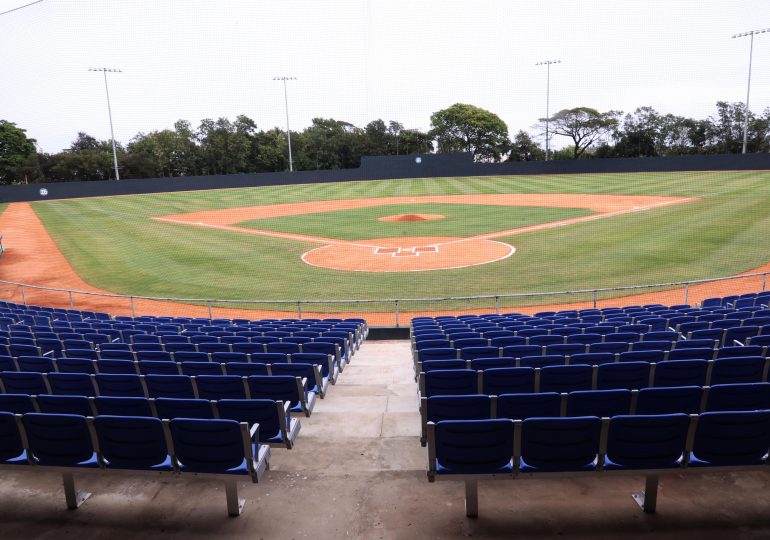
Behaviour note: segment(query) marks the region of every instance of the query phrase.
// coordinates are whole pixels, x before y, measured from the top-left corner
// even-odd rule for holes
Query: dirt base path
[[[205,317],[227,317],[260,318],[271,317],[280,318],[297,317],[296,311],[268,311],[222,308],[210,308],[168,301],[136,299],[132,303],[131,299],[117,296],[97,296],[113,294],[89,285],[76,274],[28,203],[11,203],[0,216],[0,231],[4,236],[5,254],[0,257],[0,280],[46,287],[81,291],[71,295],[65,292],[39,290],[0,283],[0,298],[10,301],[57,307],[72,307],[76,309],[104,311],[116,315],[159,315]],[[695,304],[708,297],[759,291],[764,285],[761,276],[690,286],[687,291],[687,302]],[[597,301],[598,307],[653,303],[676,304],[685,302],[684,289],[645,293]],[[393,311],[370,313],[303,313],[303,317],[364,317],[373,326],[395,326],[396,319]],[[500,311],[528,313],[553,309],[578,309],[594,306],[592,301],[526,307],[504,308]],[[489,313],[494,311],[494,304],[491,300],[489,308],[478,310],[401,312],[399,319],[400,326],[407,326],[411,316],[468,313]],[[770,272],[769,263],[745,273]],[[549,205],[558,206],[558,198]]]

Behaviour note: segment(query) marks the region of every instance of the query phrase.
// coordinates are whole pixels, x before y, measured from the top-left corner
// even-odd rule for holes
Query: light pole
[[[110,126],[112,147],[115,173],[116,180],[120,180],[119,173],[116,149],[114,134],[113,125],[107,80],[107,72],[121,72],[123,70],[103,67],[101,68],[89,68],[89,71],[102,72],[104,76],[105,87],[107,100],[108,112]]]
[[[753,46],[754,34],[764,33],[770,31],[770,27],[765,29],[754,30],[733,35],[732,38],[750,36],[750,43],[749,66],[748,73],[747,94],[744,115],[743,138],[742,154],[746,154],[747,152],[748,129],[749,107],[749,103],[751,80],[751,74],[753,50]]]
[[[293,172],[293,164],[292,157],[291,140],[289,122],[288,102],[287,91],[287,87],[286,82],[289,80],[296,80],[295,77],[282,76],[280,77],[274,77],[273,80],[278,80],[283,81],[285,102],[286,121],[287,127],[288,149],[289,164],[290,172]]]
[[[547,81],[546,104],[546,144],[545,161],[549,161],[549,112],[550,90],[550,64],[558,64],[562,62],[559,60],[548,60],[546,61],[537,62],[536,65],[547,65]]]

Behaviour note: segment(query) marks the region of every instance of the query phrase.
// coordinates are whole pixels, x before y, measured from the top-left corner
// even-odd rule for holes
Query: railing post
[[[213,319],[212,308],[212,303],[211,301],[207,301],[208,311],[209,319]]]
[[[74,310],[73,294],[71,290],[69,290],[68,293],[69,297],[69,301],[70,309]]]
[[[130,297],[131,305],[131,309],[132,317],[136,317],[135,300],[136,299],[132,296]]]
[[[400,327],[399,320],[399,301],[395,299],[395,318],[396,328]]]
[[[495,314],[498,315],[499,315],[500,309],[499,300],[499,296],[496,296],[495,299]]]
[[[25,306],[27,305],[26,295],[25,294],[25,290],[24,286],[21,286],[20,290],[21,290],[22,299]]]
[[[762,291],[765,291],[766,289],[766,284],[767,274],[765,271],[762,276]]]
[[[684,299],[683,303],[686,304],[688,303],[689,287],[689,283],[686,283],[684,289]]]
[[[593,308],[596,308],[597,306],[598,291],[596,290],[594,290],[593,295]]]
[[[301,302],[299,300],[297,303],[297,307],[298,319],[300,319],[301,321],[302,317]]]

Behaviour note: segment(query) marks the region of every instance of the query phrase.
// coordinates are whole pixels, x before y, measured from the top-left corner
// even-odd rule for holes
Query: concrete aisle
[[[142,476],[111,477],[81,476],[77,486],[94,494],[77,512],[66,511],[59,476],[2,472],[0,478],[0,529],[2,538],[111,539],[135,538],[300,539],[337,539],[514,538],[570,537],[595,539],[666,538],[733,539],[770,538],[770,472],[675,476],[661,478],[657,515],[643,515],[630,496],[643,486],[643,477],[639,476],[481,482],[480,488],[480,519],[470,520],[464,517],[462,483],[428,483],[425,476],[426,452],[419,444],[419,417],[408,341],[367,342],[362,348],[309,418],[304,418],[295,450],[274,449],[270,469],[258,485],[241,483],[240,494],[248,501],[241,517],[227,518],[222,484],[215,482],[156,481]]]

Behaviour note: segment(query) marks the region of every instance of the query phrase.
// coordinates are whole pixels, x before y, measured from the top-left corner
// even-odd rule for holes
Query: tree
[[[5,120],[0,120],[0,183],[12,183],[21,179],[23,174],[21,170],[29,161],[36,151],[35,146],[35,140],[27,137],[25,130],[16,126],[16,124]]]
[[[257,127],[253,120],[244,115],[239,115],[233,123],[228,118],[220,118],[215,121],[210,119],[202,120],[198,130],[197,137],[200,144],[200,153],[203,163],[205,174],[229,174],[245,172],[249,172],[249,159],[254,146],[254,136]]]
[[[510,150],[511,150],[507,161],[540,161],[545,159],[545,152],[531,137],[527,132],[520,130],[514,137]]]
[[[746,111],[744,103],[731,103],[721,101],[717,102],[717,115],[709,118],[708,136],[714,153],[742,153],[744,126],[746,120]],[[767,151],[768,147],[768,115],[766,110],[764,116],[758,117],[748,110],[747,153]]]
[[[510,144],[507,125],[496,115],[490,112],[472,105],[457,103],[448,108],[436,112],[431,115],[431,137],[437,141],[439,152],[454,152],[461,151],[470,152],[476,161],[497,162],[508,150]]]
[[[303,169],[331,169],[352,168],[360,166],[360,159],[366,148],[366,136],[364,131],[347,122],[332,119],[314,118],[311,126],[305,129],[300,136],[297,146],[299,150],[297,158],[298,168]]]
[[[576,159],[582,156],[591,145],[609,135],[618,126],[619,111],[609,111],[602,113],[592,108],[586,107],[577,107],[577,108],[561,110],[548,119],[550,130],[553,134],[571,138],[573,142],[573,158]],[[544,126],[546,119],[540,119]]]

